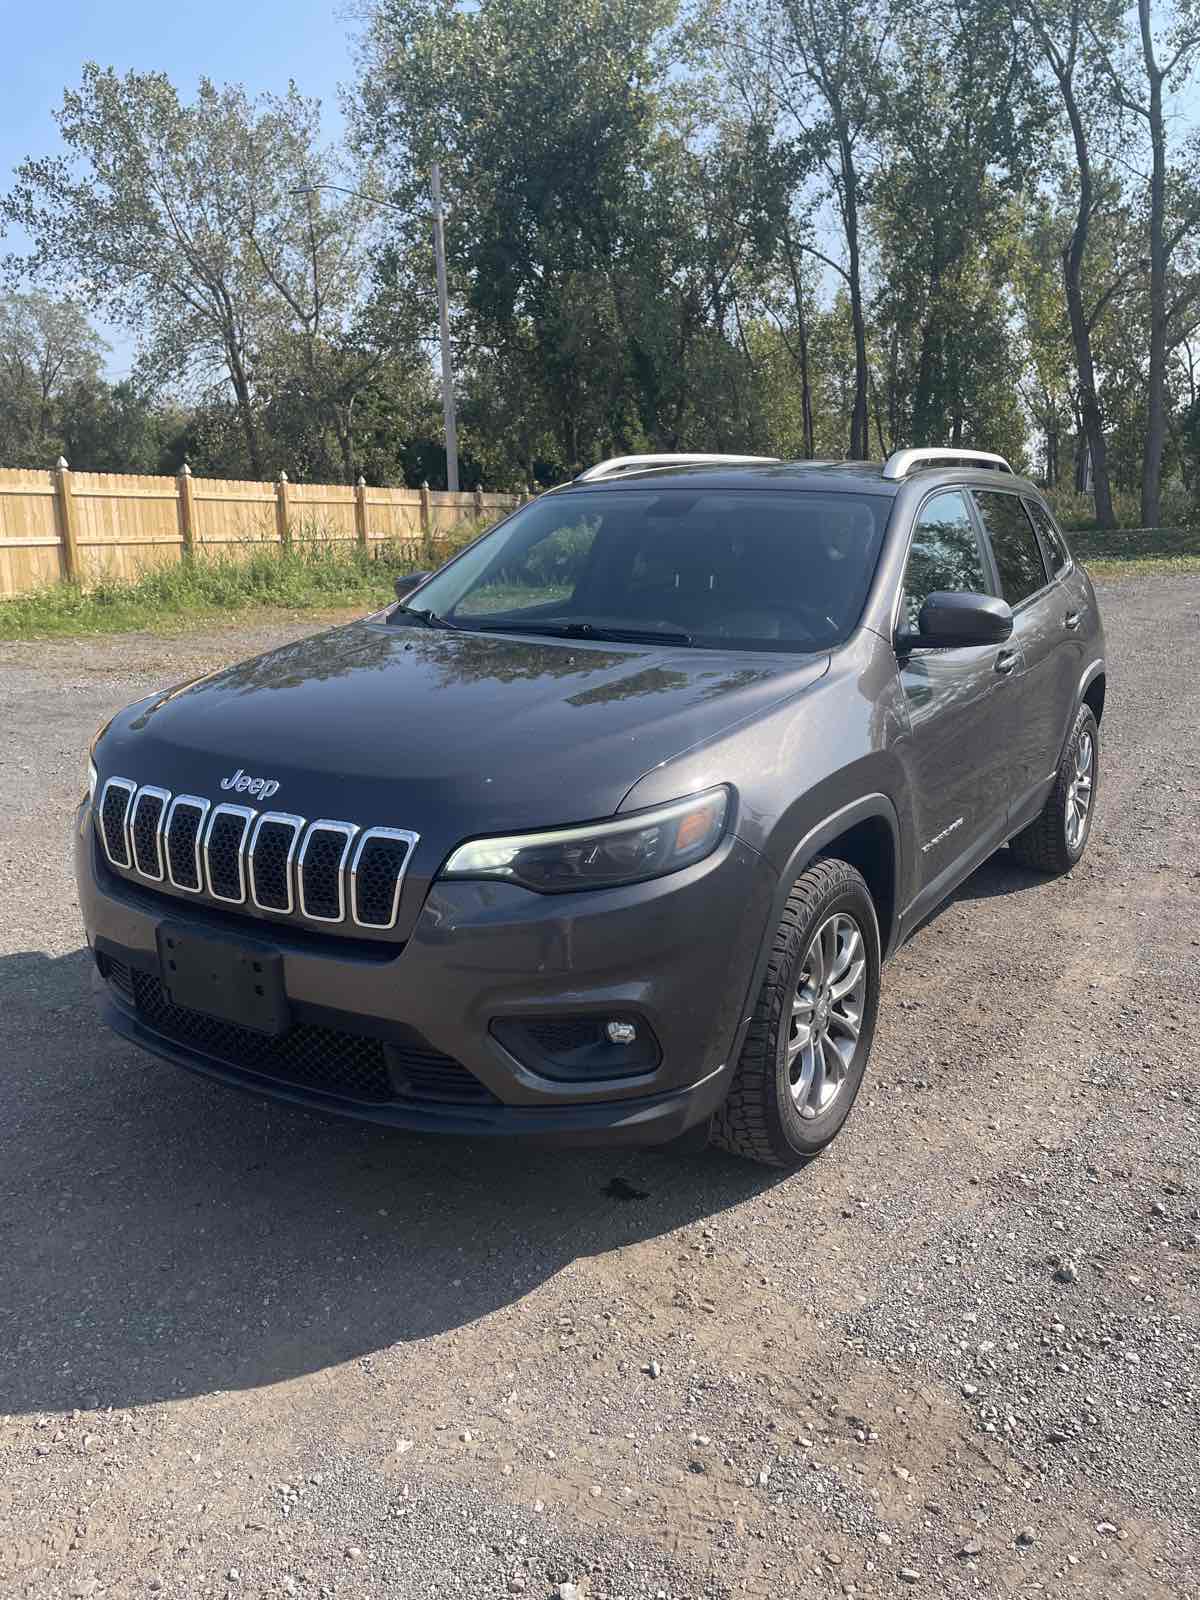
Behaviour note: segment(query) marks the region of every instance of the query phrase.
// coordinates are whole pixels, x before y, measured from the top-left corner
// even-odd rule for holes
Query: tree
[[[1156,34],[1151,0],[1137,0],[1137,33],[1131,49],[1119,52],[1093,28],[1092,35],[1116,103],[1142,126],[1150,144],[1150,169],[1147,187],[1149,334],[1145,441],[1141,477],[1141,522],[1151,528],[1161,522],[1162,460],[1168,432],[1168,372],[1172,310],[1169,282],[1174,251],[1200,225],[1200,194],[1193,189],[1193,203],[1184,206],[1182,215],[1169,222],[1171,175],[1169,167],[1167,96],[1181,91],[1200,55],[1200,11],[1193,0],[1180,0],[1165,29]]]
[[[0,462],[13,465],[50,464],[62,451],[58,404],[72,385],[95,383],[108,345],[97,335],[77,303],[68,299],[56,300],[43,293],[16,293],[0,298]]]
[[[251,100],[240,86],[219,87],[202,78],[195,100],[186,104],[164,73],[116,73],[88,63],[79,88],[67,91],[56,117],[66,154],[21,162],[15,187],[0,204],[0,218],[23,228],[34,242],[31,255],[14,265],[50,283],[70,284],[87,304],[138,335],[143,373],[158,380],[180,379],[203,391],[215,381],[231,390],[250,472],[261,477],[266,466],[259,416],[258,375],[287,329],[311,344],[356,297],[355,258],[360,262],[366,208],[353,201],[311,212],[293,190],[337,174],[331,158],[318,147],[318,104],[295,91]]]
[[[1014,246],[1012,194],[1026,186],[1041,145],[1046,112],[1031,84],[1025,42],[1014,32],[1007,8],[993,0],[935,0],[900,29],[881,96],[878,137],[880,161],[870,213],[884,271],[879,303],[883,327],[896,326],[909,366],[904,436],[917,445],[988,441],[996,426],[977,400],[993,375],[1013,376],[1005,303]]]
[[[894,27],[892,0],[778,0],[782,28],[767,48],[767,59],[780,74],[781,88],[801,129],[825,151],[824,161],[845,244],[845,263],[833,260],[810,242],[803,246],[845,281],[855,348],[854,396],[850,415],[849,457],[866,458],[869,448],[867,328],[864,299],[862,210],[866,188],[862,168],[862,151],[873,133],[877,115],[883,59]]]

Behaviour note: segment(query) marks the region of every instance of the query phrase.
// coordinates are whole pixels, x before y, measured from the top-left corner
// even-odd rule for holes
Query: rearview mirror
[[[395,579],[395,592],[398,599],[403,600],[432,575],[432,572],[425,571],[414,573],[402,574]]]
[[[918,633],[902,633],[897,636],[897,647],[907,650],[918,648],[961,648],[999,644],[1008,639],[1013,630],[1013,615],[1010,606],[1000,598],[972,592],[936,591],[928,596],[918,616]]]

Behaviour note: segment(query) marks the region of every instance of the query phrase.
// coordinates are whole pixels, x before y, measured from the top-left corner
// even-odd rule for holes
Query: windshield
[[[520,511],[420,589],[410,606],[459,628],[601,637],[657,637],[673,642],[738,649],[803,651],[826,648],[845,639],[858,621],[875,567],[891,503],[890,497],[838,493],[651,488],[610,493],[549,495]]]

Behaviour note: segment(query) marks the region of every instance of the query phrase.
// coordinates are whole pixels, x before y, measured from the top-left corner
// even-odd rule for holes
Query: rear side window
[[[1053,575],[1057,577],[1067,570],[1072,561],[1063,538],[1053,521],[1044,508],[1038,502],[1027,500],[1023,503],[1040,535],[1048,557]]]
[[[990,588],[976,532],[963,494],[956,490],[934,495],[921,509],[913,531],[903,589],[899,631],[917,634],[919,614],[929,595],[937,591],[989,593]]]
[[[1041,550],[1032,524],[1019,497],[1010,493],[974,490],[973,494],[991,542],[1000,579],[1003,598],[1014,607],[1047,584],[1047,573]]]

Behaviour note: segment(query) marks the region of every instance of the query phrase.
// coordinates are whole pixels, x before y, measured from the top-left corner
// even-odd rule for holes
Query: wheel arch
[[[899,933],[899,884],[902,860],[900,826],[894,802],[880,791],[861,796],[810,826],[789,853],[779,876],[743,1010],[743,1017],[733,1054],[736,1059],[762,983],[777,926],[797,877],[820,855],[836,855],[849,861],[863,875],[876,908],[882,960],[886,960],[896,947]]]
[[[1079,700],[1080,704],[1086,704],[1091,708],[1098,724],[1102,723],[1106,693],[1106,674],[1105,663],[1101,660],[1090,664],[1080,681]]]

